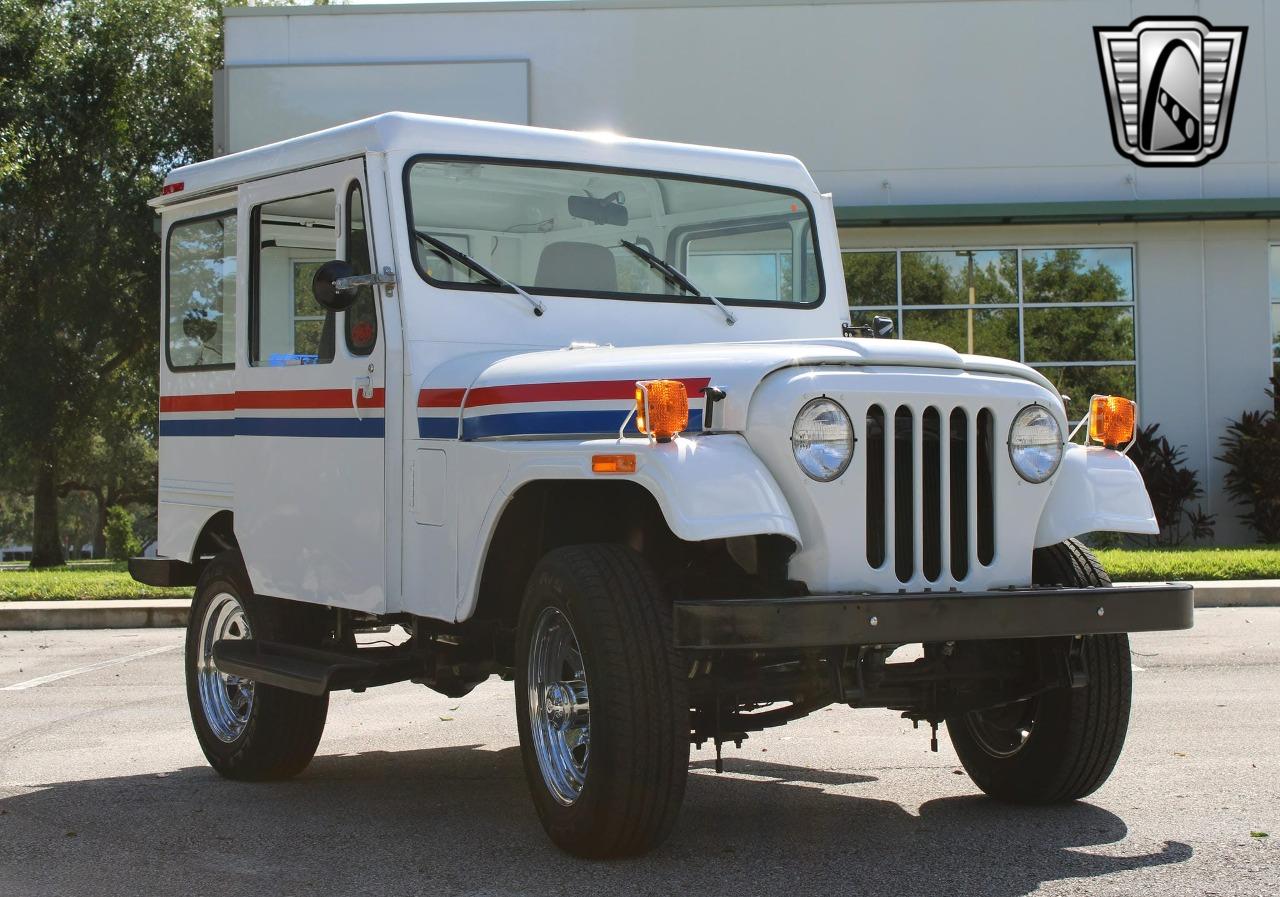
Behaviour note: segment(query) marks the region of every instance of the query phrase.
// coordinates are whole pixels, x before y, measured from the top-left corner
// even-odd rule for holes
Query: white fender
[[[1041,516],[1034,545],[1038,548],[1056,544],[1068,538],[1092,531],[1110,531],[1154,535],[1160,531],[1152,506],[1141,476],[1133,462],[1119,452],[1102,447],[1068,446],[1054,483],[1052,491]]]
[[[800,532],[792,511],[770,472],[741,436],[732,433],[678,439],[660,445],[644,439],[598,439],[569,444],[562,442],[491,444],[485,447],[506,454],[506,476],[494,501],[488,506],[475,541],[464,540],[461,545],[458,620],[467,618],[474,610],[485,553],[508,501],[523,485],[540,480],[630,480],[645,488],[655,499],[671,531],[684,541],[701,541],[750,535],[784,535],[801,547]],[[602,475],[592,472],[592,455],[635,453],[638,467],[634,474]]]

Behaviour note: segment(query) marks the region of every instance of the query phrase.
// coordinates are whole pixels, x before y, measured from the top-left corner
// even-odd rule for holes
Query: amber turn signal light
[[[689,402],[686,388],[683,382],[676,380],[651,380],[636,382],[636,424],[639,431],[661,441],[668,441],[688,427],[689,415]]]
[[[1089,439],[1099,443],[1110,449],[1117,449],[1130,443],[1134,439],[1136,424],[1136,404],[1128,399],[1116,396],[1094,396],[1090,402]]]
[[[592,472],[599,474],[627,474],[636,472],[636,456],[632,454],[605,454],[592,456]]]

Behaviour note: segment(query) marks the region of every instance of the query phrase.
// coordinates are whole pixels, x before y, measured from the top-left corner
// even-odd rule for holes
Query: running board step
[[[336,690],[351,689],[361,691],[365,688],[407,680],[420,672],[422,659],[401,652],[386,654],[384,649],[362,649],[356,654],[307,648],[283,643],[245,639],[216,641],[213,647],[214,662],[219,671],[263,684],[317,696]],[[365,657],[360,654],[371,654],[375,657]]]

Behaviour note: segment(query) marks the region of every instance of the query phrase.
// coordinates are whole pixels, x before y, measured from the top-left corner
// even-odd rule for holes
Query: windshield
[[[670,301],[748,303],[815,305],[823,296],[815,250],[811,208],[802,196],[781,189],[675,176],[549,164],[421,158],[410,162],[406,172],[408,210],[416,236],[411,242],[418,271],[431,283],[445,288],[493,290],[496,282],[508,282],[536,294],[586,295],[607,298],[664,298]],[[695,284],[698,295],[644,256],[654,256]]]

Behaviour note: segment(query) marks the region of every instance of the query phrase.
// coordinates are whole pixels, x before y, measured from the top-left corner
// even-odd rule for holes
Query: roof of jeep
[[[152,206],[164,206],[228,188],[241,183],[369,153],[407,153],[557,162],[639,169],[762,183],[816,194],[816,186],[799,160],[790,156],[630,138],[602,132],[580,132],[398,112],[390,112],[305,135],[178,168],[166,175],[165,187],[181,184],[180,190],[152,200]]]

